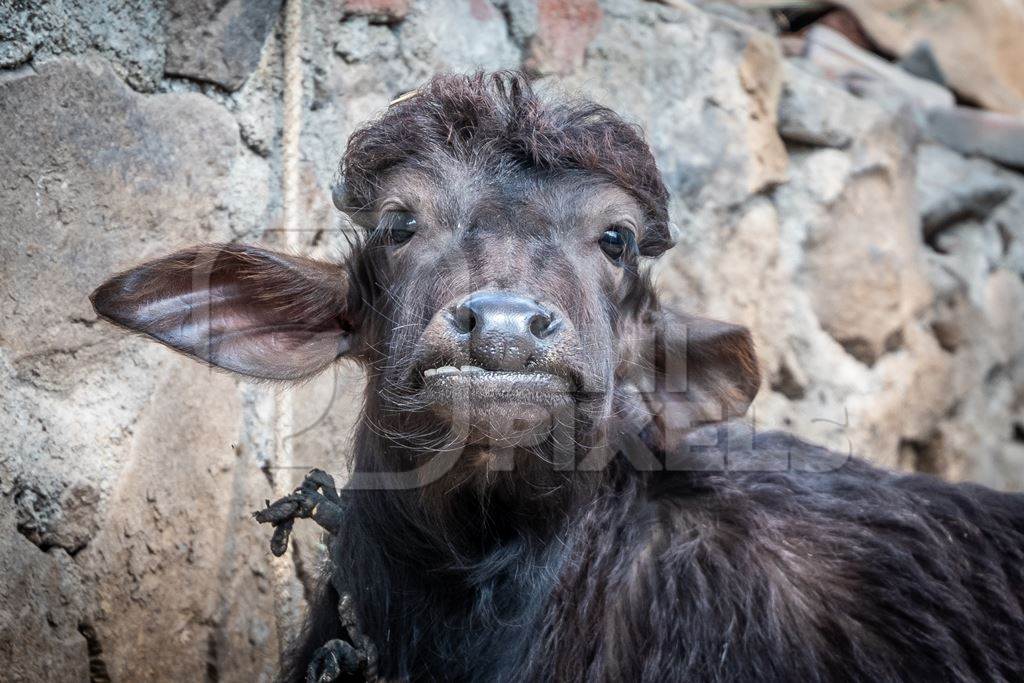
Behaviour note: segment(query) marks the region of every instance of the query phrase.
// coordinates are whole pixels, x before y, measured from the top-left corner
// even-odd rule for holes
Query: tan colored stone
[[[889,91],[924,108],[947,109],[954,105],[954,96],[946,88],[913,75],[853,43],[840,33],[825,26],[814,25],[806,36],[805,58],[817,67],[830,79],[861,91],[880,90],[882,94]]]
[[[739,70],[740,83],[750,97],[747,133],[749,150],[756,163],[757,172],[747,189],[753,194],[778,182],[785,177],[788,164],[784,146],[777,129],[777,121],[780,96],[782,89],[782,56],[778,43],[765,33],[750,31],[740,59]]]
[[[808,243],[806,284],[817,315],[823,327],[853,355],[870,365],[894,343],[904,323],[926,306],[933,295],[922,273],[918,219],[912,201],[912,178],[881,172],[872,172],[855,176],[829,211],[825,224],[817,226]]]
[[[899,56],[906,55],[922,42],[928,41],[950,85],[965,97],[993,110],[1011,113],[1024,113],[1024,15],[1024,4],[1002,0],[842,0],[841,4],[856,14],[869,35],[884,49]]]

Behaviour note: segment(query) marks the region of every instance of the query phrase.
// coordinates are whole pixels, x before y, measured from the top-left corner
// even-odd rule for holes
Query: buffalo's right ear
[[[90,298],[95,310],[103,318],[125,328],[145,334],[177,350],[209,364],[255,378],[289,380],[305,378],[321,370],[353,347],[357,322],[349,300],[346,271],[340,266],[248,246],[227,244],[194,247],[142,265],[115,276],[96,289]]]

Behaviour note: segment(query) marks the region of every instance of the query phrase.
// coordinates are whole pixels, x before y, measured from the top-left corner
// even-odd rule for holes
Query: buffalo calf
[[[259,516],[277,526],[273,550],[283,553],[294,517],[314,517],[330,530],[330,562],[302,637],[283,664],[282,679],[320,681],[376,675],[388,680],[608,681],[1018,680],[1024,673],[1024,498],[885,471],[777,433],[753,434],[736,424],[761,385],[755,352],[747,329],[672,311],[660,303],[648,274],[651,262],[672,246],[665,187],[641,133],[605,107],[541,98],[519,74],[438,76],[351,136],[333,200],[363,232],[341,263],[328,263],[235,244],[191,248],[114,276],[93,294],[98,314],[216,367],[269,380],[302,380],[344,358],[362,363],[369,376],[348,484],[340,494],[322,471]]]

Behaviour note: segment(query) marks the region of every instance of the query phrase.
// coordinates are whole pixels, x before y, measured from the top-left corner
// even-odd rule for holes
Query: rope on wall
[[[303,71],[301,58],[302,36],[302,0],[286,0],[284,30],[283,135],[282,166],[283,224],[286,250],[293,253],[298,251],[301,245],[300,235],[301,217],[300,194],[300,141],[302,117]],[[273,559],[276,619],[280,654],[284,653],[287,645],[293,638],[299,625],[301,595],[296,591],[295,568],[292,557],[286,554]],[[291,390],[279,389],[276,394],[273,436],[274,463],[277,474],[274,483],[280,495],[288,495],[293,487],[291,479],[294,463],[291,435],[293,427],[293,406]]]

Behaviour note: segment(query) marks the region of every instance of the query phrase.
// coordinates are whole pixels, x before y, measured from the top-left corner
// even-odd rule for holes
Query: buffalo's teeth
[[[465,373],[466,372],[483,372],[483,369],[479,367],[470,365],[465,365],[460,367],[460,371]]]
[[[436,369],[435,372],[438,374],[451,374],[459,372],[458,368],[451,366],[443,366]]]

